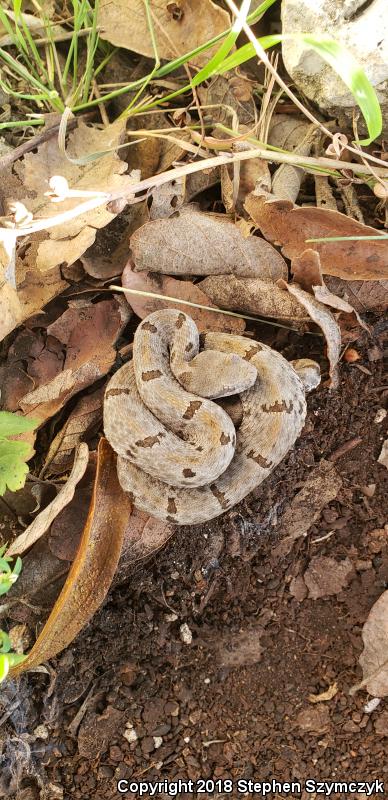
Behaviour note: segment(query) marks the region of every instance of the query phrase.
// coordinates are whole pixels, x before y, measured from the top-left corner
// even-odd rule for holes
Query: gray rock
[[[282,34],[299,33],[327,34],[346,47],[353,55],[368,77],[375,89],[386,118],[388,110],[388,23],[387,0],[373,0],[367,4],[362,0],[282,0]],[[317,53],[302,42],[295,41],[283,41],[283,56],[285,67],[298,89],[321,108],[334,116],[345,114],[349,120],[356,104],[354,98],[338,75]],[[361,120],[358,128],[363,131]]]

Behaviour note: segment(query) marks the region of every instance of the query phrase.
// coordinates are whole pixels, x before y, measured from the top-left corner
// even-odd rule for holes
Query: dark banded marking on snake
[[[168,499],[167,508],[167,512],[170,514],[177,514],[177,508],[174,497],[169,497]]]
[[[225,493],[218,489],[217,485],[215,484],[211,484],[209,488],[210,488],[210,490],[214,496],[218,501],[221,507],[225,510],[228,508],[228,501],[226,496]]]
[[[156,333],[158,329],[157,328],[157,327],[148,321],[145,321],[142,326],[142,330],[145,330],[154,333]]]
[[[193,418],[196,412],[200,409],[202,405],[202,401],[198,400],[199,401],[195,400],[190,402],[186,410],[183,415],[183,419],[189,420]]]
[[[262,347],[257,344],[254,344],[256,345],[250,347],[245,353],[243,357],[244,359],[245,360],[250,361],[256,354],[262,350]]]
[[[197,474],[189,468],[184,468],[183,471],[183,476],[187,478],[192,477],[193,477]]]
[[[186,319],[186,316],[182,313],[180,313],[176,321],[175,326],[178,329],[182,328],[183,325]]]
[[[162,376],[163,373],[159,370],[148,370],[150,371],[142,372],[142,376],[141,376],[143,381],[148,381],[153,380]]]
[[[280,401],[282,402],[277,401],[271,405],[263,404],[261,407],[262,411],[269,413],[270,412],[277,412],[281,413],[282,412],[291,413],[293,409],[293,403],[291,399],[288,404],[285,400]]]
[[[136,441],[135,444],[139,447],[146,448],[150,448],[159,443],[162,438],[166,436],[165,432],[159,432],[158,434],[151,436],[146,437],[145,439]]]
[[[108,389],[105,396],[105,399],[112,397],[123,395],[128,395],[132,394],[131,390],[129,388],[121,387],[120,388],[116,388]]]
[[[255,454],[253,450],[251,450],[251,451],[247,453],[247,458],[249,458],[255,461],[258,465],[264,469],[270,469],[272,465],[272,462],[267,460],[266,458],[259,454]]]

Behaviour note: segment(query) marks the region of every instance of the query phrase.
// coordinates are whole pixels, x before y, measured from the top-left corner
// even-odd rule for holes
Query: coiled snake
[[[305,391],[319,384],[319,366],[307,359],[289,363],[281,355],[264,344],[240,336],[221,333],[205,333],[200,336],[193,320],[184,313],[169,309],[155,312],[142,321],[135,333],[132,360],[117,371],[107,385],[104,403],[104,427],[107,438],[118,455],[117,467],[120,484],[131,496],[134,505],[155,517],[178,524],[196,524],[218,516],[240,501],[269,475],[293,446],[303,426],[306,413]],[[238,394],[241,403],[242,419],[237,431],[228,413],[213,400]]]

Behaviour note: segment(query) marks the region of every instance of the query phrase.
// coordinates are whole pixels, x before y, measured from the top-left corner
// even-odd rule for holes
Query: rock
[[[379,736],[388,737],[388,710],[381,713],[376,720],[375,725],[375,731]]]
[[[309,592],[309,598],[315,600],[323,597],[327,597],[341,592],[348,584],[354,574],[353,564],[348,557],[339,562],[330,557],[320,556],[314,556],[310,561],[309,565],[304,575],[304,580]]]
[[[328,35],[346,47],[356,59],[358,64],[365,72],[375,89],[383,110],[388,111],[388,17],[386,0],[379,0],[366,4],[360,0],[282,0],[282,33],[286,35],[303,32]],[[284,63],[288,73],[299,90],[322,109],[337,117],[342,111],[350,120],[356,103],[352,95],[337,73],[313,50],[296,38],[282,43]]]
[[[302,731],[316,735],[328,731],[330,724],[330,717],[329,710],[324,706],[316,706],[304,709],[300,711],[296,718],[296,724]]]

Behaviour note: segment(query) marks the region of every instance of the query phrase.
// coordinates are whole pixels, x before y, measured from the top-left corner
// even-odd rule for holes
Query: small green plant
[[[0,411],[0,496],[4,495],[7,488],[12,491],[16,491],[23,488],[28,470],[26,462],[27,458],[31,456],[31,446],[26,442],[17,440],[10,438],[32,430],[37,426],[37,421],[23,417],[11,412],[5,411]]]
[[[0,549],[0,596],[7,593],[18,578],[22,567],[21,557],[17,557],[12,568],[10,564],[13,559],[4,555],[7,545],[3,545]],[[23,654],[19,654],[12,651],[10,638],[5,631],[0,630],[0,682],[2,682],[7,676],[11,667],[22,662],[27,657]]]

